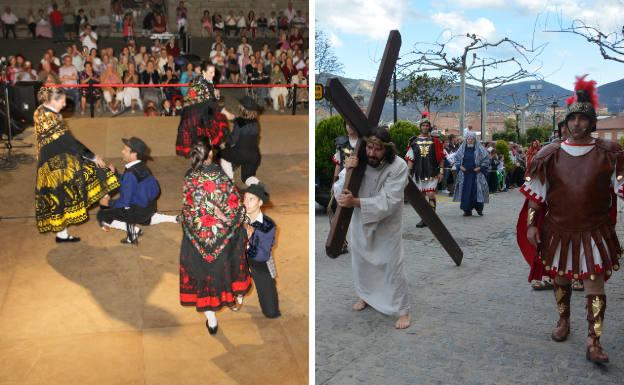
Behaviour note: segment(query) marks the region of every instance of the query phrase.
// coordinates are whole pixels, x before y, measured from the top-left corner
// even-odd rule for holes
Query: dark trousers
[[[281,314],[279,310],[278,297],[275,281],[271,276],[266,262],[257,262],[250,258],[248,261],[250,268],[252,277],[255,285],[259,300],[261,309],[266,318],[278,318]]]
[[[29,31],[34,39],[36,39],[36,23],[31,23],[27,25],[29,26],[28,27]]]
[[[62,26],[52,26],[53,40],[55,42],[60,42],[64,41],[65,37],[64,36],[64,25],[60,25]]]
[[[130,224],[149,224],[151,217],[156,211],[155,205],[153,204],[145,208],[134,205],[129,208],[119,208],[101,207],[97,214],[97,221],[109,224],[116,220]]]
[[[16,40],[16,28],[15,24],[4,24],[3,27],[3,32],[5,40],[9,36],[9,32],[12,32],[14,40],[15,38]]]

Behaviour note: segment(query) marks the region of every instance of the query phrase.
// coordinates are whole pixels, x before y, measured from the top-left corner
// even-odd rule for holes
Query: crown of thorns
[[[366,138],[366,142],[368,143],[381,145],[383,146],[390,147],[394,146],[394,143],[390,141],[391,142],[385,142],[380,138],[376,136],[371,136]]]

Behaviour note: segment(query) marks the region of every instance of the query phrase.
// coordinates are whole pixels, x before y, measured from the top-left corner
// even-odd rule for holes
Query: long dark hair
[[[370,137],[374,136],[381,140],[385,144],[386,152],[385,150],[384,160],[389,164],[393,162],[396,158],[397,152],[395,144],[393,143],[387,126],[381,126],[374,128],[371,132]]]
[[[210,152],[213,151],[213,156],[211,160],[215,158],[212,144],[211,143],[208,138],[200,137],[197,141],[193,143],[191,153],[190,151],[191,165],[192,169],[195,170],[201,166],[206,159],[210,156]]]

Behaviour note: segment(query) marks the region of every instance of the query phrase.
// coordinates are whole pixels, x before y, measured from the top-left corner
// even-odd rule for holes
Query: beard
[[[380,166],[382,162],[382,159],[374,157],[368,157],[367,160],[368,165],[374,168],[376,168]]]

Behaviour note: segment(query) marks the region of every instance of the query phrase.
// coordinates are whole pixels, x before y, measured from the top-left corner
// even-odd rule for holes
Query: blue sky
[[[531,70],[536,70],[547,81],[572,90],[575,76],[587,73],[600,85],[624,78],[624,63],[604,60],[596,47],[579,36],[568,34],[543,32],[548,29],[556,29],[561,26],[569,26],[573,19],[581,19],[606,31],[619,31],[624,24],[624,1],[618,0],[583,1],[579,0],[440,0],[436,1],[418,0],[316,0],[316,28],[323,31],[333,42],[335,53],[344,66],[344,77],[374,80],[390,29],[399,29],[402,36],[401,57],[407,57],[415,48],[416,43],[443,41],[450,35],[463,35],[467,33],[474,33],[492,42],[508,37],[528,47],[546,44],[541,55],[525,66]],[[519,55],[509,48],[480,52],[480,56],[510,57]],[[500,65],[499,69],[486,72],[486,77],[516,71],[509,66]],[[457,48],[447,47],[448,56],[457,55],[461,40],[453,40]],[[419,44],[419,49],[427,46]]]

